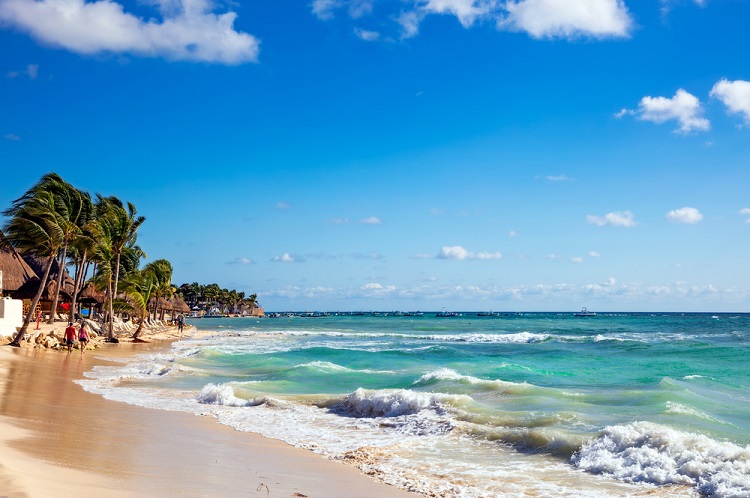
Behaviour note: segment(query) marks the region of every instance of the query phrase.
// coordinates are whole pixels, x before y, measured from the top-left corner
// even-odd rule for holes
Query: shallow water
[[[209,319],[192,321],[198,328],[221,331],[213,336],[176,342],[170,355],[139,357],[123,366],[96,368],[81,384],[88,390],[131,404],[214,415],[219,422],[274,438],[358,465],[364,472],[405,488],[439,496],[638,496],[645,493],[668,496],[750,496],[750,368],[745,366],[750,348],[750,314],[602,314],[587,318],[551,313],[523,314],[494,317],[458,317],[334,316],[319,318]]]

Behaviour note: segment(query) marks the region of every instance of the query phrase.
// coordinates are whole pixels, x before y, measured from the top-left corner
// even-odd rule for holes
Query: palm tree
[[[57,201],[55,195],[49,191],[39,190],[36,184],[34,193],[28,192],[20,198],[13,202],[12,206],[2,214],[10,218],[3,228],[6,240],[22,254],[34,254],[40,257],[48,259],[38,290],[32,302],[21,328],[9,345],[19,347],[21,339],[26,332],[35,312],[37,306],[47,284],[50,271],[56,256],[64,244],[65,238],[64,230],[59,225],[59,218],[56,207]]]
[[[133,309],[138,312],[140,319],[140,323],[132,338],[137,339],[142,330],[144,322],[148,313],[148,303],[153,299],[158,299],[159,290],[164,288],[165,281],[171,288],[171,278],[172,268],[170,263],[166,260],[161,259],[150,263],[142,270],[133,272],[123,278],[121,289],[125,292],[128,301]]]
[[[116,196],[104,197],[97,195],[98,201],[104,208],[105,213],[101,223],[106,226],[111,242],[111,247],[115,262],[113,277],[114,281],[113,288],[117,290],[120,274],[120,266],[123,253],[128,246],[133,246],[137,237],[136,233],[145,220],[144,216],[136,216],[136,209],[132,203],[127,203],[127,210],[124,204]],[[113,323],[113,317],[114,313],[112,296],[109,301],[109,325],[108,336],[110,340],[114,338]]]

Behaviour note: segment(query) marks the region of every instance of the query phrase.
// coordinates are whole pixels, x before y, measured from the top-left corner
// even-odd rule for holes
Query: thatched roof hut
[[[181,297],[175,294],[170,300],[172,307],[173,311],[177,313],[190,313],[191,309]]]
[[[43,274],[49,261],[48,258],[39,257],[35,255],[27,254],[22,257],[35,274],[41,277]],[[64,269],[63,278],[63,290],[69,294],[73,293],[75,283],[66,269]],[[51,267],[48,279],[57,282],[60,269],[61,268],[56,258]]]
[[[103,304],[105,300],[105,293],[96,289],[93,284],[89,282],[90,283],[85,284],[78,296],[78,302],[82,304],[89,305]]]
[[[2,272],[2,280],[0,283],[0,296],[4,295],[8,295],[17,290],[27,282],[38,277],[34,271],[24,260],[16,250],[8,243],[1,231],[0,233],[0,272]]]
[[[13,299],[20,299],[33,300],[39,288],[41,281],[40,279],[35,277],[25,283],[18,289],[11,294]],[[47,284],[39,301],[53,301],[57,287],[57,281],[48,280]],[[59,293],[59,300],[62,302],[72,302],[72,295],[66,291],[64,286],[63,289]]]

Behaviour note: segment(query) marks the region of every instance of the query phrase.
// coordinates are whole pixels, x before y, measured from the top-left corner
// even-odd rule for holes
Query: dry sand
[[[278,497],[407,497],[416,495],[381,483],[361,474],[354,468],[255,434],[238,432],[211,419],[184,413],[147,409],[107,400],[85,391],[73,381],[98,364],[106,364],[109,358],[165,349],[169,342],[103,344],[101,348],[84,354],[43,349],[0,347],[0,497],[97,497],[200,496],[223,497],[241,496]]]

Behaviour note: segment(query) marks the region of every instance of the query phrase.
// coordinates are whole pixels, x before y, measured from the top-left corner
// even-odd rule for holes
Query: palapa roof
[[[15,291],[30,280],[38,277],[32,268],[25,262],[16,249],[11,246],[0,230],[0,270],[2,274],[2,292],[9,293]]]
[[[43,275],[49,259],[45,257],[41,257],[31,254],[27,254],[22,256],[24,260],[31,268],[40,279]],[[69,294],[72,294],[75,283],[65,268],[63,275],[63,290]],[[56,282],[58,280],[59,270],[60,266],[56,257],[51,267],[48,279]]]
[[[105,299],[105,293],[96,289],[94,285],[90,282],[85,284],[78,296],[78,302],[84,304],[100,304],[104,303]]]
[[[174,295],[170,301],[171,302],[173,311],[180,313],[188,313],[192,310],[190,308],[180,296]]]
[[[33,300],[39,288],[41,281],[39,278],[35,277],[25,283],[18,289],[11,294],[11,297],[15,299],[24,299]],[[49,279],[41,297],[41,301],[53,301],[56,289],[57,289],[57,282]],[[59,292],[59,300],[62,302],[72,302],[72,297],[64,288]]]

